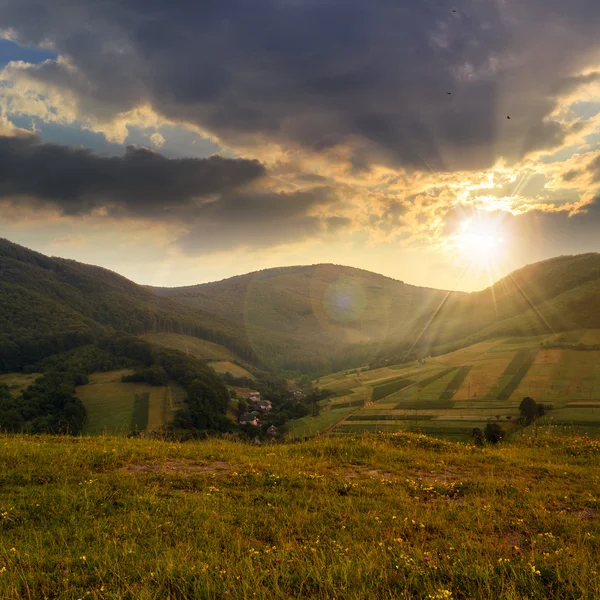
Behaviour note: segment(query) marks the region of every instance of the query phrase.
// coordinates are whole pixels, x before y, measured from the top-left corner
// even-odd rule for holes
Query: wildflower
[[[87,557],[85,555],[81,555],[83,556],[80,556],[80,561],[81,559],[84,563],[85,562],[87,561]]]
[[[280,563],[281,562],[281,558],[277,557],[275,561],[276,563]]]

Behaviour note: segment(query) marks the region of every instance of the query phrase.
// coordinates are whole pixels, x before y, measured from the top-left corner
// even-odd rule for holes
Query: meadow
[[[12,396],[17,396],[25,389],[35,381],[39,374],[8,373],[6,374],[0,374],[0,384],[3,384],[7,386]]]
[[[600,597],[600,519],[600,441],[551,429],[495,447],[480,448],[407,433],[331,436],[298,443],[257,447],[234,441],[212,440],[182,444],[105,436],[88,437],[0,436],[0,597],[8,599],[61,599],[89,598],[94,600],[339,598],[348,599],[575,599]]]
[[[77,388],[76,392],[87,410],[88,418],[83,433],[93,435],[108,433],[126,435],[133,431],[152,431],[166,424],[172,417],[176,409],[181,407],[185,393],[174,385],[164,386],[153,386],[142,383],[122,383],[121,376],[131,373],[130,369],[91,374],[89,384]]]
[[[236,356],[224,346],[194,337],[180,334],[160,333],[152,333],[139,336],[148,342],[172,349],[181,351],[203,360],[224,361],[236,360]]]
[[[217,374],[223,375],[227,372],[231,373],[234,377],[239,378],[247,377],[253,379],[253,375],[246,369],[230,361],[215,361],[209,363],[209,364]]]

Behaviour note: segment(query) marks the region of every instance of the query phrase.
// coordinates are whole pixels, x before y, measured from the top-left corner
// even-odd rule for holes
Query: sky
[[[469,291],[481,289],[516,268],[555,256],[600,251],[600,3],[594,0],[255,0],[0,0],[0,236],[41,252],[104,266],[139,283],[164,286],[191,285],[276,266],[335,263],[371,270],[415,285]]]

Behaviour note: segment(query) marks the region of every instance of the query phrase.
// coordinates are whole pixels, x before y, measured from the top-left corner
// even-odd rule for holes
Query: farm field
[[[151,431],[165,424],[180,405],[186,393],[175,386],[152,386],[142,383],[122,383],[121,378],[129,370],[120,370],[103,373],[91,374],[89,383],[76,389],[78,396],[82,401],[88,413],[88,420],[82,433],[90,435],[107,434],[125,435],[133,431]]]
[[[235,355],[224,346],[194,337],[179,334],[159,333],[141,335],[140,337],[151,343],[172,349],[181,351],[200,359],[219,361],[230,361],[236,359]]]
[[[331,424],[333,416],[327,416],[327,427],[321,428],[318,422],[324,415],[312,419],[315,431],[330,430],[340,433],[358,433],[362,431],[385,431],[414,430],[451,439],[468,439],[474,427],[484,428],[488,422],[499,423],[507,432],[518,428],[519,405],[523,397],[528,396],[550,408],[542,421],[600,436],[600,352],[586,349],[554,349],[541,346],[545,342],[576,344],[585,339],[588,345],[600,338],[600,330],[570,332],[556,336],[536,336],[524,338],[501,338],[484,342],[418,363],[335,374],[320,379],[319,386],[338,392],[349,391],[343,399],[336,399],[336,403],[346,402],[347,409],[338,422]],[[371,389],[370,399],[363,404],[350,405],[361,389]]]

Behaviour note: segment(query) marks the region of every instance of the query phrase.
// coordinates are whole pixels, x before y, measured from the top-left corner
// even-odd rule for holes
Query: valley
[[[519,429],[519,403],[528,395],[545,409],[540,423],[596,434],[600,431],[600,311],[600,254],[587,254],[559,257],[521,268],[482,291],[467,293],[419,287],[363,270],[338,265],[324,264],[268,269],[216,282],[178,288],[156,288],[138,285],[110,271],[69,260],[50,258],[0,239],[0,383],[11,428],[28,421],[30,427],[48,429],[42,416],[59,389],[64,403],[77,405],[77,426],[60,419],[60,406],[54,419],[85,434],[151,432],[177,422],[177,428],[195,431],[231,431],[247,404],[237,401],[237,390],[263,390],[266,399],[277,402],[271,421],[293,438],[330,434],[412,430],[459,441],[469,440],[473,430],[496,422],[506,434]],[[300,416],[314,413],[311,388],[319,391],[318,416]],[[33,412],[26,407],[31,388],[38,404]],[[293,395],[302,387],[301,402]],[[124,373],[135,380],[120,381]]]

